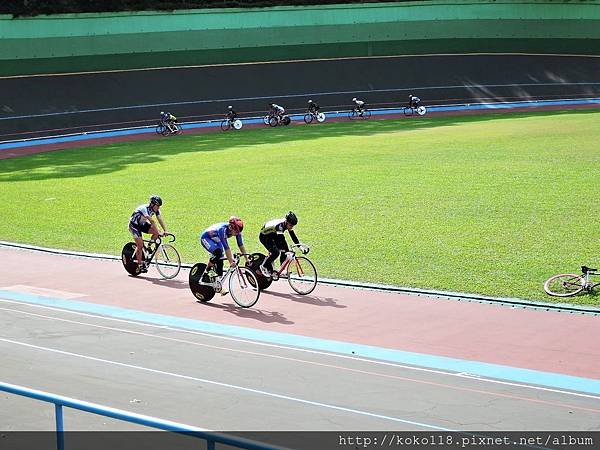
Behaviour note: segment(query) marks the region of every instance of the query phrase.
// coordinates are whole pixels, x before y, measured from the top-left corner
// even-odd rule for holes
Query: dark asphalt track
[[[325,110],[347,109],[353,95],[363,99],[373,107],[387,107],[403,105],[410,92],[420,96],[426,105],[600,97],[600,57],[582,56],[508,55],[445,55],[429,56],[374,58],[175,68],[118,72],[0,78],[0,141],[77,132],[155,124],[161,110],[169,110],[182,121],[201,120],[221,117],[230,103],[244,116],[262,116],[270,102],[280,103],[291,112],[304,110],[309,97],[319,102]]]

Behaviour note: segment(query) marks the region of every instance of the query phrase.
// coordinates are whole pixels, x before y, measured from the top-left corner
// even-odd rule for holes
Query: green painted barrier
[[[156,12],[71,14],[22,18],[0,15],[0,75],[30,74],[266,61],[319,58],[469,52],[510,52],[600,54],[600,0],[577,1],[448,1],[434,1],[261,8],[182,10],[168,13]]]

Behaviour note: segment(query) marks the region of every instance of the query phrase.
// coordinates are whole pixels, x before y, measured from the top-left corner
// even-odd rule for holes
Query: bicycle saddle
[[[582,266],[582,271],[584,274],[587,273],[592,272],[596,272],[597,270],[598,269],[591,268],[585,267],[587,266]]]

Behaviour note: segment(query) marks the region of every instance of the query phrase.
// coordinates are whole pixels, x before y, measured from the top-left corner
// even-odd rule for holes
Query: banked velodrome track
[[[261,116],[271,101],[282,104],[291,112],[304,110],[309,97],[319,102],[325,111],[347,109],[353,95],[362,98],[372,107],[391,107],[405,104],[408,93],[416,94],[428,105],[469,104],[537,100],[600,98],[600,57],[586,56],[512,55],[440,55],[350,59],[153,69],[113,72],[0,78],[0,141],[79,132],[156,124],[160,110],[170,110],[183,121],[221,118],[228,104],[233,104],[242,116]]]
[[[0,246],[3,267],[0,285],[0,346],[5,362],[0,370],[2,380],[126,410],[218,430],[269,430],[596,430],[600,413],[600,364],[598,315],[486,302],[478,303],[432,295],[345,288],[323,283],[309,297],[295,296],[283,282],[264,292],[255,308],[242,310],[228,297],[218,297],[208,304],[197,304],[187,286],[187,270],[171,281],[160,280],[153,268],[146,277],[128,277],[118,261],[78,257]],[[486,79],[475,77],[476,70],[458,58],[429,56],[408,60],[401,58],[378,58],[379,72],[364,60],[142,71],[154,81],[139,86],[140,72],[0,79],[3,90],[13,97],[14,104],[3,100],[3,125],[22,123],[8,132],[34,136],[58,129],[108,128],[111,119],[153,123],[158,109],[183,110],[178,116],[207,117],[250,90],[253,98],[234,103],[247,113],[263,111],[266,101],[279,101],[289,107],[303,108],[307,93],[289,81],[298,79],[298,65],[312,66],[312,76],[330,64],[345,64],[354,71],[323,84],[337,91],[315,90],[324,83],[308,75],[300,86],[326,107],[335,109],[356,94],[382,106],[401,103],[409,91],[438,104],[535,99],[586,98],[599,97],[598,58],[509,56],[494,57],[494,71],[488,56],[470,56]],[[44,430],[53,428],[47,410],[9,395],[0,397],[3,423],[11,429]],[[120,422],[103,422],[84,414],[69,414],[70,429],[139,429]],[[459,65],[448,73],[459,73],[443,86],[418,84],[423,72],[434,79],[445,79],[439,68],[426,65],[451,60]],[[17,86],[35,99],[37,106],[16,102]],[[246,76],[253,81],[245,85],[237,78],[241,67],[266,77]],[[178,87],[169,92],[157,89],[170,79]],[[388,71],[404,64],[409,73]],[[57,102],[71,92],[72,102]],[[36,78],[46,87],[34,90]],[[500,76],[514,74],[512,84]],[[206,82],[212,69],[213,89]],[[514,68],[527,67],[527,76]]]

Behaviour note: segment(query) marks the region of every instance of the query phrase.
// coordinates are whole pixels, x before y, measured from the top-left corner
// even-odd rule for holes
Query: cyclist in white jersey
[[[162,199],[157,195],[152,195],[148,204],[141,205],[135,209],[131,216],[128,228],[132,235],[136,244],[136,260],[141,272],[147,272],[147,268],[143,260],[143,240],[142,233],[148,233],[152,235],[152,241],[154,241],[160,236],[168,232],[165,224],[160,213],[160,208],[162,205]],[[152,220],[152,217],[155,215],[163,230],[162,234]]]

